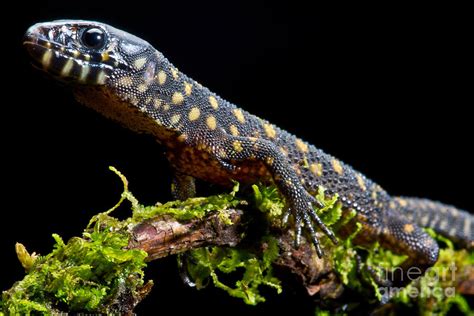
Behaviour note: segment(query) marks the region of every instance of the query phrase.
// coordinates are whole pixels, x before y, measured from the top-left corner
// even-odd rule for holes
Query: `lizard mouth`
[[[109,74],[114,68],[110,65],[106,64],[102,62],[103,58],[100,54],[91,54],[82,52],[75,48],[73,43],[68,43],[68,39],[55,36],[54,29],[50,29],[35,25],[26,32],[24,37],[23,44],[31,58],[33,66],[62,81],[71,82],[82,84],[104,84]]]

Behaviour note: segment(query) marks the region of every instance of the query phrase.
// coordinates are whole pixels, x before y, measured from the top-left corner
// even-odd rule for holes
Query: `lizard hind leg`
[[[379,241],[382,246],[398,254],[408,255],[408,257],[400,266],[395,268],[386,275],[389,281],[396,287],[403,287],[424,274],[426,270],[435,264],[438,260],[439,248],[435,240],[430,236],[420,227],[397,215],[392,213],[384,218],[384,225],[379,236]]]
[[[187,175],[175,170],[174,175],[171,186],[171,192],[174,199],[182,201],[192,197],[195,197],[196,193],[195,179],[191,176]],[[195,287],[196,285],[188,272],[188,268],[187,263],[190,257],[185,253],[177,255],[177,261],[179,274],[181,279],[183,283],[189,287]]]
[[[196,195],[196,190],[195,179],[191,176],[182,173],[178,171],[175,171],[171,186],[171,192],[174,199],[178,200],[183,201]]]

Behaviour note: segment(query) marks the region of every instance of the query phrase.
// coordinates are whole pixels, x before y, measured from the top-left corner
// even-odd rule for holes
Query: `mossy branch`
[[[274,288],[279,294],[283,289],[283,283],[304,286],[309,296],[315,300],[318,312],[346,314],[352,311],[366,313],[378,307],[379,290],[371,276],[359,268],[365,264],[385,266],[387,262],[398,263],[403,259],[374,244],[370,249],[362,249],[351,242],[361,229],[353,220],[354,212],[343,213],[336,196],[327,199],[321,187],[317,199],[325,205],[318,212],[325,223],[345,238],[338,247],[333,246],[325,236],[320,236],[327,255],[322,259],[318,258],[312,243],[304,242],[297,250],[293,244],[293,230],[282,224],[283,201],[274,187],[253,186],[254,193],[249,202],[236,196],[238,183],[231,193],[149,206],[142,206],[129,190],[126,178],[115,169],[111,168],[122,180],[124,188],[120,201],[109,211],[94,216],[81,237],[74,237],[66,243],[57,235],[53,235],[55,242],[54,250],[46,256],[30,255],[23,245],[17,244],[16,248],[19,259],[27,273],[24,279],[15,283],[11,289],[3,292],[0,307],[0,314],[13,314],[75,312],[132,314],[135,307],[151,290],[153,283],[144,281],[143,269],[149,261],[184,252],[188,253],[187,270],[199,290],[210,280],[213,285],[252,305],[266,300],[258,290],[263,286]],[[456,249],[448,240],[435,236],[443,246],[439,261],[432,271],[438,272],[452,264],[457,268],[452,281],[436,280],[429,274],[406,288],[379,312],[384,313],[394,312],[401,307],[417,307],[420,313],[431,312],[446,314],[451,306],[456,305],[459,310],[468,314],[471,310],[462,294],[474,294],[474,253]],[[426,291],[437,287],[454,288],[456,295],[449,297],[443,296],[411,297],[409,291]],[[126,200],[131,204],[132,216],[121,222],[109,214]],[[224,284],[219,277],[222,273],[231,274],[236,271],[244,272],[234,285]],[[366,259],[360,263],[359,251],[366,252]],[[344,228],[353,227],[350,233],[344,233]]]
[[[164,215],[149,219],[132,226],[130,230],[131,236],[129,244],[129,248],[134,249],[140,249],[146,251],[148,255],[147,261],[149,261],[207,246],[236,246],[240,241],[242,237],[240,231],[244,228],[240,226],[241,222],[242,210],[229,209],[224,211],[231,224],[224,222],[219,213],[213,213],[201,219],[196,219],[184,221],[180,221],[169,215]]]

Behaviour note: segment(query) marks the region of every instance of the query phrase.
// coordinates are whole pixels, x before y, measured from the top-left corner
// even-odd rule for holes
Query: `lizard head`
[[[104,85],[109,78],[119,77],[123,73],[130,73],[135,71],[146,62],[146,57],[152,50],[150,44],[137,37],[102,23],[78,20],[60,20],[52,22],[39,23],[30,27],[25,34],[24,45],[31,56],[35,66],[59,80],[84,85]]]
[[[51,22],[39,23],[32,26],[26,32],[23,44],[30,55],[36,67],[60,81],[65,82],[71,87],[76,98],[79,102],[132,129],[141,132],[151,132],[157,135],[157,109],[146,109],[145,100],[150,99],[154,88],[156,75],[160,66],[167,60],[147,42],[133,35],[120,30],[103,23],[79,20],[59,20]]]

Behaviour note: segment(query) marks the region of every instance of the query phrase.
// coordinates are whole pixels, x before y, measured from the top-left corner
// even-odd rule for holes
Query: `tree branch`
[[[169,215],[162,215],[145,221],[133,226],[129,230],[132,236],[128,247],[147,251],[148,255],[147,261],[151,261],[156,259],[206,246],[235,246],[240,242],[243,229],[241,222],[242,211],[232,209],[219,212],[214,212],[201,219],[194,219],[187,221],[180,221]],[[231,223],[230,225],[224,222],[222,216],[223,212]]]

